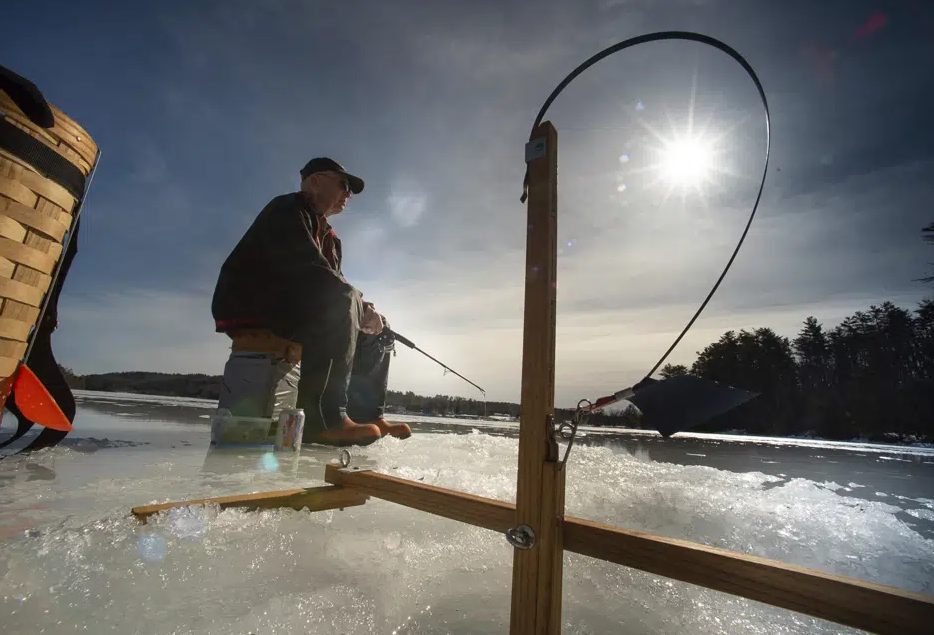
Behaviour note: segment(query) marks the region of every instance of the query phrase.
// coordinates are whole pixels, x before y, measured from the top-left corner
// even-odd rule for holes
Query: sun
[[[687,135],[665,141],[661,150],[658,168],[661,177],[669,186],[678,187],[700,187],[710,178],[715,167],[715,153],[712,141],[699,136]]]
[[[684,202],[688,196],[695,195],[705,207],[711,190],[720,191],[727,186],[723,177],[741,177],[729,163],[730,145],[726,142],[741,121],[725,126],[714,125],[715,112],[711,111],[699,122],[695,106],[697,76],[695,75],[685,119],[674,122],[666,107],[661,109],[668,124],[666,128],[657,127],[661,121],[652,123],[645,119],[645,107],[641,108],[638,124],[644,131],[640,152],[645,158],[641,166],[626,171],[629,175],[644,173],[650,175],[646,186],[650,188],[659,187],[663,190],[663,204],[676,192]],[[630,158],[628,154],[620,157],[621,162],[628,163]]]
[[[676,131],[673,126],[668,134],[661,134],[649,128],[655,139],[655,143],[646,144],[647,163],[635,171],[651,174],[649,187],[660,186],[664,191],[663,200],[667,201],[676,191],[682,199],[693,193],[706,205],[707,194],[711,188],[719,190],[721,177],[732,173],[726,167],[721,156],[720,138],[705,127],[697,131],[689,124],[685,131]]]

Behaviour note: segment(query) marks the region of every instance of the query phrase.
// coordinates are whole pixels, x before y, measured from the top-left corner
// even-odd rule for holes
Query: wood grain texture
[[[26,342],[31,330],[31,325],[22,321],[8,318],[0,317],[0,337],[12,340]]]
[[[559,528],[553,527],[554,518],[542,516],[555,513],[556,482],[545,482],[556,477],[556,471],[543,468],[555,452],[553,447],[555,443],[550,418],[553,414],[555,364],[557,217],[557,133],[553,125],[546,120],[534,131],[530,143],[545,141],[544,154],[528,162],[528,193],[523,350],[516,506],[516,526],[529,525],[538,538],[531,549],[516,549],[514,553],[510,626],[511,635],[560,632],[560,620],[556,625],[550,619],[554,597],[560,602],[560,594],[553,594],[551,587],[562,582],[552,576],[561,570],[553,561],[563,555],[554,542]]]
[[[758,601],[881,635],[928,635],[934,631],[934,598],[882,585],[689,542],[632,531],[575,518],[566,518],[564,524],[564,548],[569,551]]]
[[[566,471],[557,462],[548,461],[543,464],[543,494],[540,527],[540,555],[538,579],[538,612],[536,618],[536,633],[560,634],[561,630],[563,581],[563,557],[564,551],[563,528],[563,520],[565,509],[565,479]]]
[[[43,297],[44,291],[25,283],[16,280],[0,278],[0,297],[7,298],[26,304],[33,307],[40,307]]]
[[[52,274],[58,260],[44,251],[22,242],[17,242],[0,235],[0,256],[18,264],[26,266],[46,274]],[[32,238],[27,235],[24,239]]]
[[[25,238],[25,228],[31,229],[39,232],[60,243],[70,227],[57,219],[36,209],[28,207],[5,197],[0,197],[0,217],[4,217],[14,221],[23,226],[24,230],[23,238]]]
[[[310,511],[318,511],[362,505],[366,502],[367,496],[358,491],[336,486],[328,485],[308,488],[299,488],[262,493],[198,499],[135,507],[131,511],[137,519],[145,523],[150,516],[169,509],[210,504],[217,504],[222,509],[235,507],[249,510],[283,508],[301,510],[306,508]]]
[[[329,464],[325,471],[325,482],[354,489],[370,496],[443,517],[503,533],[514,525],[515,506],[504,502],[406,480],[365,470],[343,471],[337,465]]]

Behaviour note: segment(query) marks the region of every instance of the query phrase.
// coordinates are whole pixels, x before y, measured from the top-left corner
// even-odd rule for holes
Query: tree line
[[[873,440],[934,440],[934,299],[926,299],[912,312],[888,302],[855,313],[827,332],[814,316],[808,317],[794,340],[780,336],[768,328],[728,332],[701,352],[689,370],[685,365],[666,365],[660,373],[667,377],[688,373],[761,393],[757,398],[721,417],[712,425],[719,429],[740,429],[747,433],[787,436],[810,432],[829,439],[867,438]]]

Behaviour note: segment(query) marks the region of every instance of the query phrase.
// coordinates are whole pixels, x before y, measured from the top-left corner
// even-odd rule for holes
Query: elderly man
[[[262,328],[302,346],[301,367],[297,404],[307,414],[303,442],[333,445],[367,445],[387,434],[406,439],[412,432],[406,424],[389,424],[383,417],[390,357],[378,340],[387,323],[370,302],[363,302],[362,294],[345,279],[341,271],[342,245],[328,219],[343,211],[352,194],[359,194],[364,188],[363,180],[346,172],[341,165],[329,158],[314,158],[302,168],[300,191],[279,196],[266,205],[226,260],[219,275],[211,307],[218,333],[245,328]]]

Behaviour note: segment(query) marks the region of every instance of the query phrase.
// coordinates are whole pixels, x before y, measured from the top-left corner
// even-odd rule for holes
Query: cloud
[[[210,310],[210,295],[174,292],[169,290],[139,287],[111,289],[92,295],[74,297],[65,292],[60,301],[60,325],[53,336],[53,345],[60,362],[82,374],[137,370],[176,373],[202,372],[212,374],[222,374],[229,341],[226,337],[215,333]]]
[[[407,228],[414,226],[425,211],[428,199],[427,194],[419,190],[417,184],[410,179],[393,181],[391,192],[387,200],[392,218],[402,227]]]

